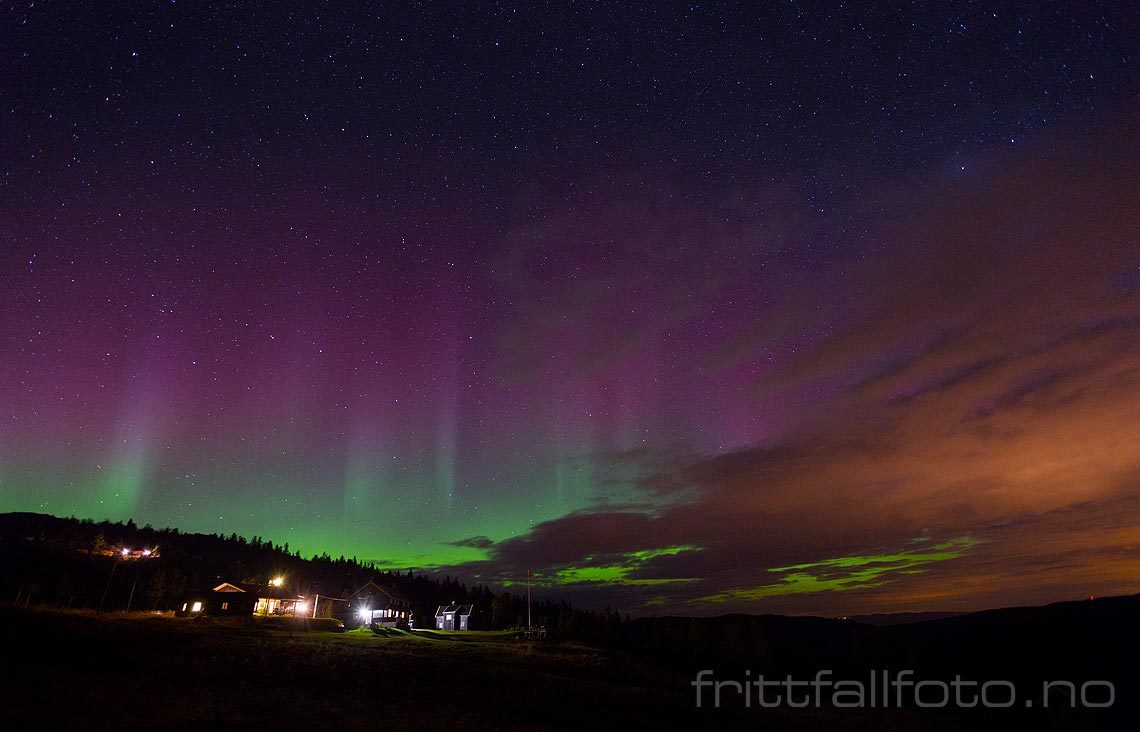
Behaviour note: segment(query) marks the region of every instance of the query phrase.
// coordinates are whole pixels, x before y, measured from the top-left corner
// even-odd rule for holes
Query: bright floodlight
[[[371,609],[362,608],[359,612],[359,615],[363,618],[369,618],[372,612]]]
[[[283,577],[276,577],[271,580],[270,584],[276,587],[281,587],[283,583]]]
[[[120,551],[123,556],[127,556],[130,554],[130,550],[128,548],[124,548]]]

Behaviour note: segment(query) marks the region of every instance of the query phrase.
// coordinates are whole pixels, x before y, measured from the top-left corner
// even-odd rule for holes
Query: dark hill
[[[915,612],[889,613],[852,616],[845,618],[852,621],[877,626],[885,626],[906,624],[957,617],[967,613],[955,612],[926,611],[928,612]]]

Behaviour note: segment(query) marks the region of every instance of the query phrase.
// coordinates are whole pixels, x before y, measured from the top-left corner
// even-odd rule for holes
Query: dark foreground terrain
[[[214,623],[154,616],[14,609],[0,608],[7,672],[0,698],[5,729],[351,730],[400,729],[911,729],[921,721],[911,713],[709,709],[696,709],[688,679],[681,673],[659,671],[624,654],[573,645],[522,642],[505,635],[473,633],[467,636],[377,637],[364,630],[344,633],[275,631],[249,623]]]
[[[267,730],[462,729],[837,729],[841,730],[916,729],[1130,729],[1128,705],[1136,696],[1132,686],[1120,687],[1118,708],[1110,711],[1026,710],[961,711],[796,709],[695,708],[691,671],[619,651],[568,644],[525,642],[503,633],[395,635],[381,638],[361,629],[344,633],[273,629],[253,621],[206,621],[137,614],[102,614],[0,607],[6,674],[0,697],[5,729],[262,729]]]

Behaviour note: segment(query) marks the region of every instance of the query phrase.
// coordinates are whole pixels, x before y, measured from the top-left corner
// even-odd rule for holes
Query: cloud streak
[[[764,438],[716,450],[692,440],[595,455],[600,466],[624,465],[637,492],[658,500],[654,512],[598,508],[537,525],[527,534],[489,545],[487,560],[459,568],[490,580],[531,568],[587,603],[617,597],[635,612],[743,610],[847,614],[866,611],[973,608],[1135,589],[1140,576],[1125,559],[1140,537],[1140,446],[1128,426],[1140,423],[1140,242],[1140,156],[1134,138],[1121,132],[1092,140],[1056,139],[1015,155],[997,151],[973,176],[948,177],[936,171],[869,194],[867,224],[882,242],[880,253],[864,263],[835,263],[812,287],[773,305],[772,318],[741,319],[695,354],[712,368],[732,371],[770,352],[777,357],[738,386],[742,409],[790,414]],[[652,553],[681,545],[694,551]],[[716,297],[707,307],[726,313]]]

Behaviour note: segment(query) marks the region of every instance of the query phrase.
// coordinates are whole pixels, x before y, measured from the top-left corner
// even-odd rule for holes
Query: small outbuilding
[[[452,604],[438,607],[435,616],[437,630],[469,630],[469,619],[473,612],[473,605]]]

